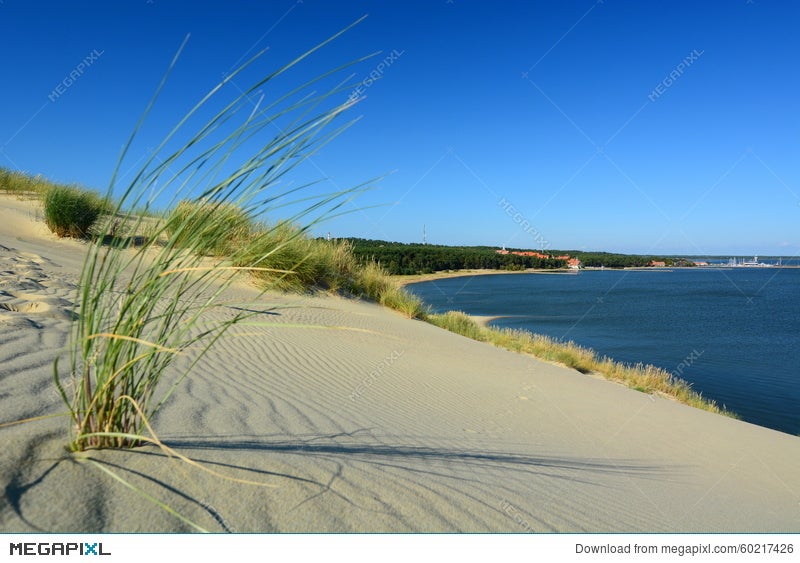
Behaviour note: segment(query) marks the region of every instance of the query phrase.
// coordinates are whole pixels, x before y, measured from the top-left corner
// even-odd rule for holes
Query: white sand
[[[333,297],[275,296],[256,306],[266,312],[256,320],[292,326],[239,326],[217,345],[154,420],[161,438],[186,455],[225,475],[276,485],[271,489],[225,481],[167,457],[155,447],[91,454],[134,485],[212,531],[254,532],[413,531],[515,532],[698,531],[709,532],[800,531],[800,439],[643,394],[566,369],[469,340],[371,304]],[[64,411],[52,382],[52,359],[66,345],[71,307],[85,244],[55,240],[35,218],[36,204],[0,195],[0,423]],[[66,454],[68,419],[53,418],[1,428],[0,479],[5,492],[0,505],[0,531],[187,531],[189,526],[92,466]],[[246,302],[253,292],[239,287],[230,299]]]

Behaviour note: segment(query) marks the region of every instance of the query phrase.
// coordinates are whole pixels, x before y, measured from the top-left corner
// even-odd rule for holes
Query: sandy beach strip
[[[395,275],[391,276],[394,281],[402,286],[417,283],[453,278],[493,275],[526,274],[570,275],[578,274],[578,270],[550,269],[504,270],[482,269],[462,269],[464,270],[442,271],[426,274],[404,275]]]
[[[4,491],[0,507],[0,532],[183,532],[193,528],[143,496],[147,495],[213,532],[800,532],[800,438],[702,411],[452,334],[370,303],[327,295],[303,296],[272,293],[255,303],[255,291],[238,285],[227,295],[232,307],[245,303],[261,314],[230,332],[201,362],[152,422],[164,443],[224,476],[270,485],[245,484],[210,474],[171,458],[156,447],[91,452],[90,456],[137,488],[136,492],[66,450],[69,420],[61,416],[1,427],[0,478]],[[67,412],[53,386],[52,361],[66,346],[85,243],[55,239],[37,219],[37,203],[1,195],[0,208],[0,423]]]

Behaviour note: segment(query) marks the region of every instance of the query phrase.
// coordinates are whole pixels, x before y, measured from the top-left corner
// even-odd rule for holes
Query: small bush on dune
[[[59,237],[90,238],[91,228],[101,216],[110,212],[110,204],[96,193],[70,186],[53,186],[44,194],[44,214],[45,222],[49,229]]]
[[[400,312],[410,318],[414,318],[425,319],[427,315],[427,307],[420,299],[401,288],[395,286],[384,291],[381,295],[379,301],[383,305]]]
[[[370,262],[361,266],[352,288],[353,292],[358,295],[363,295],[375,301],[379,301],[382,294],[390,290],[393,284],[387,272],[380,264],[374,262]]]

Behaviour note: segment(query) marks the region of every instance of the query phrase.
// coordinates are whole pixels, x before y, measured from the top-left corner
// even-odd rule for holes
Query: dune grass
[[[174,238],[175,244],[185,248],[187,240],[197,239],[198,245],[193,250],[208,256],[229,260],[232,265],[249,271],[256,284],[262,287],[293,292],[320,290],[369,299],[414,318],[423,318],[427,310],[422,301],[399,286],[382,266],[373,262],[360,265],[353,252],[352,243],[345,240],[326,240],[309,237],[307,229],[287,221],[272,224],[254,221],[238,207],[229,204],[221,205],[198,201],[182,201],[168,215],[166,221],[167,230]]]
[[[318,239],[308,236],[307,230],[292,223],[284,221],[273,225],[262,223],[255,226],[252,230],[250,239],[242,251],[234,260],[238,266],[266,266],[267,270],[255,270],[252,274],[257,284],[263,287],[269,286],[286,291],[326,290],[335,291],[346,289],[349,285],[356,268],[356,264],[348,243]],[[279,272],[291,270],[291,275],[275,274],[272,270]]]
[[[409,318],[425,319],[428,313],[427,306],[417,297],[401,287],[397,283],[379,263],[370,262],[361,266],[353,280],[353,284],[351,290],[354,294],[365,297],[392,309],[399,311]]]
[[[53,185],[46,189],[43,196],[44,218],[46,224],[51,231],[59,237],[69,237],[83,239],[90,238],[93,226],[102,215],[110,213],[111,205],[108,200],[93,192],[73,186]]]
[[[184,200],[178,203],[166,216],[166,230],[172,241],[177,247],[189,249],[206,256],[221,257],[233,255],[251,237],[252,225],[251,220],[241,208],[229,203],[211,203]]]
[[[599,357],[593,350],[582,347],[572,342],[560,342],[549,337],[520,330],[500,329],[481,326],[470,317],[462,312],[450,311],[446,313],[429,315],[425,318],[430,323],[463,336],[510,350],[568,366],[582,373],[599,375],[645,393],[660,395],[694,407],[735,418],[735,414],[720,406],[714,401],[706,398],[692,389],[689,383],[658,367],[644,364],[627,365],[605,357]]]
[[[240,247],[215,240],[233,222],[251,225],[276,199],[298,190],[279,191],[278,182],[349,125],[331,126],[354,102],[332,103],[332,95],[341,99],[354,85],[342,83],[321,93],[308,91],[348,64],[305,83],[264,107],[251,104],[258,91],[276,77],[281,76],[349,29],[352,25],[245,89],[197,129],[187,131],[188,123],[200,116],[208,101],[261,56],[257,55],[220,82],[181,119],[121,193],[112,211],[98,228],[101,233],[112,232],[120,220],[136,231],[146,220],[129,210],[149,206],[147,199],[157,181],[160,193],[171,193],[178,210],[157,227],[154,236],[133,249],[95,238],[84,262],[69,349],[69,364],[64,370],[57,359],[54,366],[55,383],[70,412],[72,422],[71,451],[99,448],[127,448],[154,441],[147,436],[153,416],[224,332],[253,313],[228,307],[219,298],[241,270],[291,277],[298,265],[289,257],[286,270],[279,271],[266,260],[276,252],[248,243]],[[292,218],[294,222],[306,219],[313,212],[327,217],[356,189],[320,196]],[[116,179],[127,153],[177,60],[177,55],[123,151],[108,194],[117,193]],[[255,153],[241,156],[242,146],[261,134]],[[176,149],[166,150],[172,138],[188,138]],[[275,136],[275,122],[293,115]],[[177,202],[188,199],[203,204],[180,208]],[[213,310],[221,313],[213,320],[206,314]],[[243,228],[244,239],[254,236]],[[231,171],[230,162],[240,163]]]
[[[102,214],[108,213],[112,205],[97,193],[75,185],[66,185],[53,182],[40,175],[32,176],[22,172],[0,168],[0,192],[41,200],[43,205],[45,223],[51,231],[59,237],[90,238],[92,231],[92,227]]]
[[[42,198],[47,191],[58,185],[50,181],[39,175],[33,176],[17,171],[13,171],[0,166],[0,192],[35,198]]]

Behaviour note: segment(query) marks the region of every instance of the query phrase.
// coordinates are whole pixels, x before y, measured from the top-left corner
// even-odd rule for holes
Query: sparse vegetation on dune
[[[260,287],[297,292],[316,290],[328,291],[369,299],[414,318],[423,318],[427,309],[421,300],[400,287],[389,275],[383,266],[374,262],[361,263],[353,251],[353,243],[347,239],[331,241],[310,237],[307,230],[287,220],[271,224],[244,211],[240,206],[228,201],[182,200],[165,213],[163,219],[140,207],[127,211],[108,203],[95,192],[74,186],[61,185],[41,178],[0,169],[0,189],[12,193],[26,193],[42,199],[48,226],[58,235],[79,238],[99,237],[103,243],[118,246],[155,244],[159,246],[170,245],[176,249],[190,250],[198,255],[216,259],[233,267],[247,270]]]
[[[310,237],[305,229],[287,221],[272,224],[255,221],[236,206],[183,201],[166,218],[167,229],[176,245],[186,247],[187,240],[197,240],[199,245],[195,250],[205,255],[227,260],[235,267],[249,271],[256,284],[262,287],[299,292],[311,290],[329,291],[369,299],[413,317],[423,316],[426,308],[420,299],[401,288],[378,263],[360,264],[354,255],[351,242],[347,240],[327,240]]]
[[[427,308],[421,299],[405,290],[397,284],[380,264],[373,262],[369,262],[360,267],[354,280],[353,291],[356,295],[362,295],[392,309],[399,311],[408,317],[425,319],[427,315]]]
[[[57,185],[41,176],[34,176],[0,167],[0,192],[10,193],[18,195],[39,198],[43,197],[46,191]]]
[[[251,218],[240,208],[230,203],[193,202],[186,200],[178,203],[166,216],[166,233],[170,238],[171,243],[180,248],[187,248],[205,256],[224,257],[233,255],[251,237],[252,225]]]

